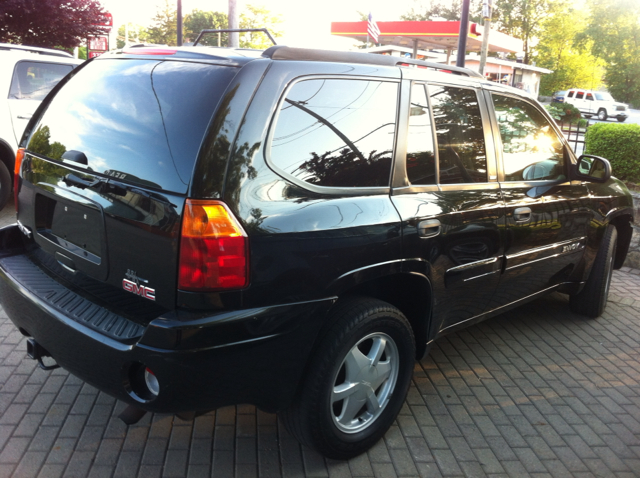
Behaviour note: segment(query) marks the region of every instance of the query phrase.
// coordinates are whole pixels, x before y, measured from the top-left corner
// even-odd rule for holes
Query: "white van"
[[[615,117],[620,122],[624,122],[628,116],[628,105],[623,103],[617,102],[614,99],[608,92],[579,89],[569,89],[565,97],[565,103],[571,104],[580,110],[581,113],[586,117],[597,115],[598,119],[605,121],[609,117]]]

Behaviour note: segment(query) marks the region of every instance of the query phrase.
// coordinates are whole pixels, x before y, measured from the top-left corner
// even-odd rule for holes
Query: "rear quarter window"
[[[296,83],[287,93],[281,105],[271,136],[269,160],[275,168],[297,179],[317,186],[346,188],[359,187],[387,187],[389,183],[396,126],[398,98],[398,84],[393,82],[361,79],[310,79]]]
[[[83,152],[87,156],[89,170],[141,185],[180,193],[186,191],[200,144],[219,99],[236,72],[235,68],[207,64],[173,61],[109,59],[93,61],[72,78],[58,93],[46,110],[28,144],[29,151],[54,159],[60,159],[65,152],[72,150]]]

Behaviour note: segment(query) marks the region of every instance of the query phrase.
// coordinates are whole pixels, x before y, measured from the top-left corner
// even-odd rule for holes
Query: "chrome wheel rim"
[[[397,380],[399,368],[399,356],[397,346],[391,337],[383,333],[374,333],[366,336],[356,343],[346,355],[333,381],[330,404],[330,411],[337,428],[345,433],[357,433],[365,429],[378,419],[387,405],[393,393]]]

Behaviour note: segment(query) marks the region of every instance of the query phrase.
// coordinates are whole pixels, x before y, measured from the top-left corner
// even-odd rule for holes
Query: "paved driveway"
[[[448,476],[520,476],[640,477],[640,299],[640,271],[625,269],[614,273],[610,302],[599,320],[585,320],[570,313],[566,297],[557,293],[438,341],[429,357],[416,365],[411,389],[402,412],[385,438],[366,454],[346,462],[326,460],[295,442],[272,414],[263,413],[248,405],[223,408],[188,422],[172,416],[149,414],[135,426],[126,427],[117,417],[124,406],[60,369],[46,373],[25,357],[25,341],[0,309],[0,477],[131,477],[320,476],[339,477]],[[11,204],[0,215],[0,226],[12,221]]]

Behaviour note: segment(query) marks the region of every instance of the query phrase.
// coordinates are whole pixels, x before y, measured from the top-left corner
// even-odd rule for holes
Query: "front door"
[[[571,153],[559,134],[544,114],[534,104],[517,97],[493,92],[490,96],[495,109],[495,117],[502,144],[498,149],[500,185],[505,202],[507,226],[505,249],[505,267],[498,291],[491,305],[492,309],[512,303],[553,287],[568,280],[583,255],[590,216],[588,208],[588,189],[579,182],[572,182],[567,179]]]

